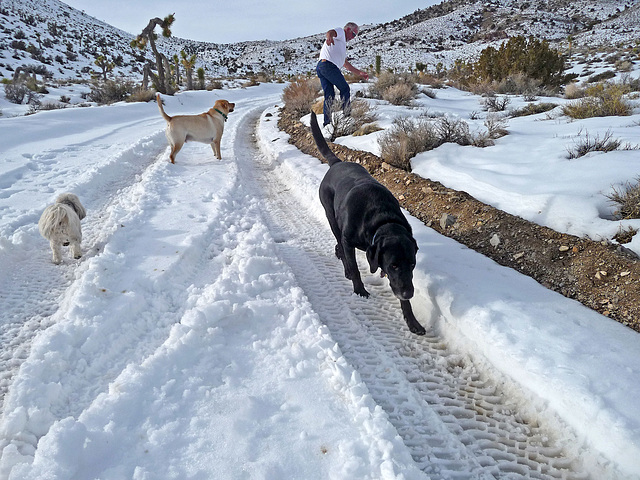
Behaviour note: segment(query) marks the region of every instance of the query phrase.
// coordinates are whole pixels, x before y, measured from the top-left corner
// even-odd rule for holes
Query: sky
[[[198,1],[185,2],[144,0],[140,1],[122,0],[99,2],[92,0],[70,0],[65,3],[111,25],[133,34],[139,33],[147,24],[149,19],[155,17],[163,18],[170,13],[175,13],[175,22],[172,31],[174,36],[187,39],[217,43],[232,43],[256,40],[286,40],[321,33],[352,21],[360,25],[382,23],[394,20],[428,6],[440,3],[440,0],[377,0],[363,1],[326,0],[322,2],[292,2],[285,0],[266,2],[258,0],[243,0],[224,2]]]
[[[214,158],[209,144],[189,143],[179,152],[175,164],[169,163],[165,124],[154,101],[54,110],[23,116],[29,106],[9,104],[0,94],[2,158],[0,169],[0,478],[11,480],[94,479],[196,479],[419,480],[451,478],[541,478],[533,472],[549,471],[548,478],[639,479],[640,423],[636,406],[640,395],[639,334],[442,235],[408,215],[419,248],[414,276],[413,310],[429,334],[421,337],[409,333],[386,279],[371,273],[362,252],[357,253],[360,270],[370,298],[356,296],[334,251],[335,243],[316,192],[328,166],[292,146],[276,122],[284,83],[221,90],[184,92],[164,98],[169,115],[198,113],[218,97],[236,103],[224,127],[221,161]],[[618,223],[602,220],[603,190],[638,175],[637,151],[613,151],[568,161],[566,149],[587,126],[592,136],[609,130],[624,143],[639,144],[638,113],[630,117],[604,117],[572,122],[543,114],[510,119],[509,134],[486,148],[448,144],[414,158],[413,169],[518,215],[595,237],[617,230]],[[76,192],[88,213],[82,221],[83,257],[75,261],[65,250],[63,265],[53,265],[48,242],[39,235],[37,223],[42,210],[64,191]],[[421,94],[414,109],[372,100],[381,128],[389,129],[400,114],[419,118],[426,110],[456,115],[481,129],[480,96],[445,87],[433,98]],[[67,94],[73,104],[84,103],[79,85],[49,86],[46,102]],[[381,132],[339,139],[341,143],[376,152]],[[522,97],[511,97],[516,109],[527,104]]]

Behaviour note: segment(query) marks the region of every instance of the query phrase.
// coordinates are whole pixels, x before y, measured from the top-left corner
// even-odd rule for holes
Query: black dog
[[[426,331],[414,316],[409,299],[414,296],[414,287],[412,281],[418,247],[409,224],[402,212],[398,201],[389,190],[378,182],[359,164],[341,161],[329,148],[320,130],[315,113],[311,115],[311,128],[316,145],[331,167],[321,182],[319,193],[330,227],[337,241],[335,249],[336,256],[343,262],[346,278],[352,280],[355,293],[365,297],[370,296],[363,284],[356,262],[355,253],[356,248],[365,252],[372,274],[380,268],[388,277],[393,294],[400,300],[403,315],[410,330],[413,334],[424,335]]]

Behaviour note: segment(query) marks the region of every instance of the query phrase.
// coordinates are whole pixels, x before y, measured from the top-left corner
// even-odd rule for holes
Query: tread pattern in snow
[[[239,169],[248,177],[255,168],[254,181],[264,197],[264,215],[272,233],[282,239],[279,246],[282,257],[289,264],[317,313],[330,330],[346,358],[360,374],[375,401],[384,409],[420,468],[433,479],[494,479],[517,478],[552,479],[583,479],[591,477],[582,468],[580,459],[556,445],[552,428],[540,426],[538,418],[527,418],[509,399],[497,382],[483,374],[462,354],[453,351],[437,333],[430,330],[424,338],[409,334],[397,301],[385,281],[370,275],[363,255],[359,259],[362,276],[371,297],[366,299],[353,295],[350,281],[344,278],[342,264],[334,255],[334,240],[329,228],[294,200],[266,160],[255,152],[243,157],[256,159],[254,165]]]

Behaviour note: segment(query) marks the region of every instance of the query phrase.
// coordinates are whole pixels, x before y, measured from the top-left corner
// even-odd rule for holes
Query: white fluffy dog
[[[78,259],[82,256],[81,245],[82,236],[80,221],[86,216],[86,212],[78,197],[71,193],[63,193],[58,196],[56,203],[47,207],[42,214],[38,224],[39,230],[42,236],[50,242],[51,249],[53,253],[52,261],[56,264],[60,264],[62,260],[62,256],[61,247],[70,245],[74,258]]]

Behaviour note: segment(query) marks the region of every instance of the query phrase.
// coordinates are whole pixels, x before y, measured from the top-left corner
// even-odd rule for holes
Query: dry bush
[[[332,141],[341,136],[353,135],[357,131],[364,125],[372,123],[377,119],[377,115],[365,100],[355,98],[351,100],[350,108],[346,115],[341,111],[342,107],[342,101],[336,97],[331,107],[332,116],[330,125],[332,133],[330,140]]]
[[[299,117],[306,115],[311,111],[311,107],[315,101],[320,91],[319,79],[315,78],[308,79],[300,78],[292,82],[284,88],[282,98],[285,104],[285,110]]]
[[[566,99],[577,99],[585,97],[585,89],[581,88],[575,83],[569,83],[565,88],[564,95]]]
[[[416,82],[416,76],[408,73],[402,73],[400,74],[386,71],[380,74],[375,82],[369,86],[367,95],[371,98],[386,100],[396,105],[410,105],[413,100],[417,95],[418,89]],[[394,103],[396,102],[404,102],[402,103]]]
[[[209,91],[214,90],[219,90],[224,88],[224,84],[222,80],[216,79],[211,79],[208,84],[206,89]]]
[[[622,145],[622,142],[618,139],[613,139],[611,130],[607,130],[601,139],[597,133],[595,137],[589,137],[588,132],[576,142],[573,148],[568,150],[568,158],[571,159],[579,158],[592,152],[609,152],[617,150],[634,150],[639,148],[637,147],[633,147],[629,144]]]
[[[533,115],[547,112],[552,110],[557,107],[557,104],[549,102],[543,102],[539,103],[532,103],[525,106],[519,109],[511,110],[509,113],[510,117],[517,117]]]
[[[411,166],[410,159],[419,153],[435,148],[440,144],[433,126],[427,119],[414,119],[407,117],[401,117],[394,120],[392,128],[388,131],[381,135],[378,141],[381,149],[381,157],[389,164],[407,171],[411,171]]]
[[[464,120],[449,116],[444,116],[439,118],[435,121],[434,126],[439,145],[446,143],[456,143],[463,146],[473,144],[468,125]]]
[[[18,83],[9,83],[5,85],[5,95],[6,99],[10,102],[18,105],[22,104],[25,98],[30,91],[24,83]]]
[[[601,83],[586,88],[585,92],[587,96],[575,102],[568,104],[563,107],[563,113],[568,116],[574,119],[582,119],[594,117],[613,116],[627,116],[632,114],[633,108],[629,102],[623,96],[628,92],[628,88],[623,85],[611,83]]]
[[[483,108],[488,111],[493,112],[505,111],[507,107],[511,101],[509,97],[505,96],[500,97],[498,96],[490,96],[483,99],[482,102]]]
[[[126,100],[131,95],[135,89],[132,82],[127,80],[120,80],[116,81],[108,80],[103,82],[97,81],[92,82],[90,93],[87,95],[87,99],[102,105],[105,104],[110,104]]]
[[[619,189],[613,188],[613,192],[607,196],[610,201],[618,205],[618,209],[614,212],[617,217],[621,219],[636,219],[640,218],[640,180],[637,179],[636,184],[627,184]]]
[[[126,97],[126,102],[132,103],[136,102],[140,102],[147,103],[156,99],[156,94],[154,90],[148,90],[150,89],[145,90],[140,88],[134,90],[132,94],[127,98]]]
[[[625,229],[621,226],[620,226],[619,230],[613,238],[619,243],[623,244],[631,242],[633,238],[638,231],[638,230],[630,226]]]
[[[375,123],[368,123],[359,128],[358,130],[353,133],[353,136],[364,136],[381,130],[383,129],[377,125],[379,124]]]
[[[387,101],[394,105],[403,105],[407,106],[411,104],[414,99],[416,94],[413,88],[409,85],[405,83],[399,83],[391,86],[384,91],[382,96],[383,100]]]
[[[507,126],[508,123],[506,119],[498,115],[492,114],[488,114],[484,122],[484,125],[487,130],[487,135],[489,139],[497,139],[502,137],[508,135]]]
[[[640,92],[640,76],[636,78],[631,77],[630,73],[624,73],[621,77],[620,84],[630,92]]]

